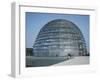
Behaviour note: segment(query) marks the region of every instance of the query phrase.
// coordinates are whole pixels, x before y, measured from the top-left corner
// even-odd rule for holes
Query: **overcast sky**
[[[88,50],[89,48],[89,15],[82,15],[68,14],[55,14],[51,13],[53,14],[49,13],[40,13],[26,12],[25,17],[26,15],[26,20],[25,18],[26,24],[25,23],[26,27],[26,47],[28,48],[32,48],[32,47],[37,36],[41,28],[48,22],[55,19],[65,19],[70,21],[77,25],[82,32],[86,42]]]

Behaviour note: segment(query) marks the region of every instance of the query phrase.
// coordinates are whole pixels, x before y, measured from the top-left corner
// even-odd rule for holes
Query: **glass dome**
[[[82,33],[78,27],[72,22],[64,19],[55,19],[57,20],[53,20],[49,22],[43,26],[38,34],[34,44],[33,47],[33,55],[36,56],[42,56],[46,57],[51,56],[61,57],[69,55],[69,54],[73,56],[81,56],[85,54],[86,54],[86,45],[85,40]]]

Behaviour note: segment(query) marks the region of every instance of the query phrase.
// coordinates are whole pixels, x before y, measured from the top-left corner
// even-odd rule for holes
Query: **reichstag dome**
[[[86,49],[86,45],[85,40],[81,31],[73,22],[63,19],[56,19],[54,20],[53,20],[49,22],[43,26],[38,34],[34,44],[33,47],[33,54],[34,56],[47,57],[51,56],[54,57],[64,57],[68,55],[69,54],[73,56],[81,56],[85,55],[87,51]]]

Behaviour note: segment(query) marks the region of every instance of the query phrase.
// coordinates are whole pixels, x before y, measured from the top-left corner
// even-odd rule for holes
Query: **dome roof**
[[[76,32],[77,33],[81,33],[82,34],[80,30],[73,22],[63,19],[57,19],[53,20],[49,22],[45,25],[44,26],[40,31],[40,32],[43,31],[47,30],[49,27],[49,31],[51,27],[52,30],[52,28],[63,29],[61,28],[65,29],[66,33],[67,32],[69,28],[70,30],[68,31],[75,33]]]
[[[84,54],[86,50],[86,46],[84,38],[81,31],[80,30],[73,22],[63,19],[56,19],[54,20],[53,20],[44,25],[41,29],[37,37],[33,46],[33,52],[35,56],[65,56],[69,54],[77,56],[78,55],[82,55]]]
[[[51,25],[60,25],[60,26],[58,26],[58,27],[61,27],[62,25],[65,25],[66,27],[69,27],[70,24],[73,24],[72,22],[64,19],[56,19],[49,22],[45,26],[51,26]],[[57,27],[57,26],[56,26]]]

